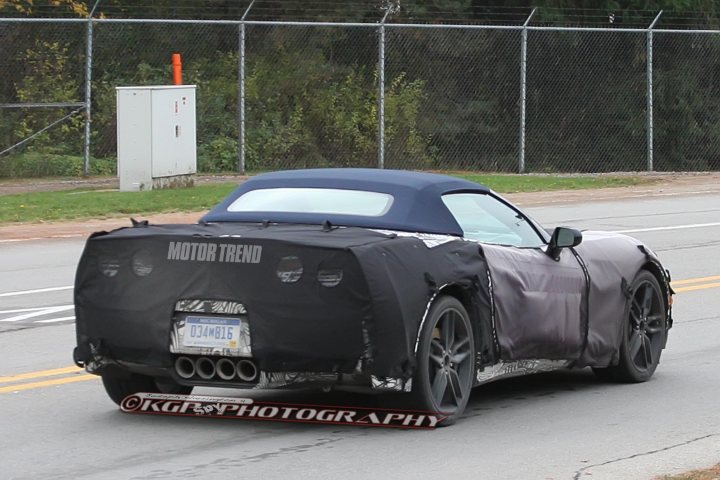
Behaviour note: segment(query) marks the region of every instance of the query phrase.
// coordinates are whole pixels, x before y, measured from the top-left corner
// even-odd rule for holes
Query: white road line
[[[713,222],[715,223],[693,224],[671,226],[657,227],[635,229],[617,230],[612,233],[630,233],[647,232],[656,231],[675,230],[697,228],[703,228],[720,226],[720,222]]]
[[[69,320],[75,320],[75,316],[69,316],[67,317],[63,317],[50,319],[44,320],[39,320],[33,323],[43,323],[41,324],[51,323]]]
[[[52,307],[46,306],[42,307],[24,308],[20,309],[6,310],[0,311],[0,314],[8,314],[17,313],[30,312],[42,310],[45,310]],[[74,306],[71,304],[69,305],[63,305],[69,307],[70,307]]]
[[[4,243],[21,242],[28,241],[43,240],[63,238],[70,238],[83,237],[87,234],[72,234],[70,235],[54,235],[43,237],[20,238],[14,239],[0,239],[0,243]]]
[[[73,286],[64,286],[62,287],[52,287],[39,289],[19,291],[0,293],[0,297],[4,297],[17,296],[31,294],[48,292],[66,290],[73,289]]]
[[[62,305],[64,306],[51,307],[41,310],[11,317],[2,319],[0,319],[0,322],[16,322],[27,319],[45,315],[73,309],[75,305]]]

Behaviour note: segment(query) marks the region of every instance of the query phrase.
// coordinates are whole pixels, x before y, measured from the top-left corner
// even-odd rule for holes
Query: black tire
[[[186,395],[192,392],[193,387],[178,385],[169,378],[165,378],[156,380],[154,377],[133,373],[120,373],[111,371],[107,371],[102,374],[102,382],[107,394],[116,404],[120,405],[123,399],[129,395],[141,392],[152,393],[184,394]]]
[[[467,404],[474,381],[475,369],[475,347],[473,331],[469,316],[461,302],[451,296],[444,296],[437,299],[430,309],[421,330],[417,354],[417,367],[410,396],[413,408],[421,410],[441,413],[448,416],[438,426],[448,426],[454,424],[462,414]]]
[[[658,366],[662,350],[664,346],[667,333],[666,322],[667,312],[662,290],[655,276],[647,270],[641,270],[631,284],[631,297],[625,312],[621,341],[619,352],[620,356],[618,365],[602,368],[593,368],[594,373],[601,379],[627,383],[637,383],[644,382],[650,379]]]

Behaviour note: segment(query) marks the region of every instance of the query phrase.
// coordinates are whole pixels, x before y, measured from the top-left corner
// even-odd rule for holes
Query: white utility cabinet
[[[117,87],[117,137],[118,171],[121,191],[134,191],[181,186],[192,186],[197,168],[196,143],[196,86],[192,85],[171,86]]]

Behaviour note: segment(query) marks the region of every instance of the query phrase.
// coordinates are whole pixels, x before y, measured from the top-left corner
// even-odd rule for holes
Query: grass
[[[628,186],[649,183],[653,180],[637,176],[615,176],[609,175],[587,176],[535,175],[485,175],[461,173],[457,173],[456,176],[485,185],[500,193],[547,191],[553,190],[601,188]]]
[[[0,196],[0,223],[33,222],[135,215],[165,212],[187,212],[207,210],[216,204],[236,187],[235,182],[224,184],[204,185],[186,189],[174,189],[139,192],[130,192],[83,190],[41,192]],[[512,175],[479,175],[463,173],[455,173],[454,175],[484,184],[501,193],[567,189],[580,189],[635,185],[648,182],[651,180],[633,176],[594,176]]]
[[[238,185],[231,183],[227,184],[206,185],[185,189],[169,189],[138,192],[79,190],[44,192],[0,196],[0,223],[31,222],[91,218],[100,218],[164,212],[187,211],[204,211],[215,205]]]

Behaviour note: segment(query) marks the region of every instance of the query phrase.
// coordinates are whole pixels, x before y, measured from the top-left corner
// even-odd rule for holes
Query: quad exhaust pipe
[[[253,381],[257,378],[258,372],[256,365],[252,361],[244,359],[237,362],[237,377],[246,382],[249,382]]]
[[[235,362],[231,359],[227,358],[221,358],[216,361],[207,357],[199,357],[195,359],[185,356],[180,356],[175,361],[175,370],[178,376],[183,379],[189,380],[196,376],[204,380],[210,380],[217,376],[220,380],[231,381],[237,378],[244,382],[251,382],[256,381],[259,375],[259,371],[256,365],[252,360],[244,359]]]
[[[205,380],[209,380],[216,375],[216,369],[215,364],[212,360],[206,357],[199,357],[195,362],[195,366],[197,374],[199,377]]]
[[[216,365],[217,375],[222,379],[227,381],[232,380],[235,376],[237,372],[235,364],[233,361],[226,358],[221,358],[223,359],[218,360]]]
[[[193,377],[196,373],[195,362],[191,359],[187,357],[183,356],[177,358],[175,362],[175,370],[178,375],[179,376],[184,379],[189,379]]]

